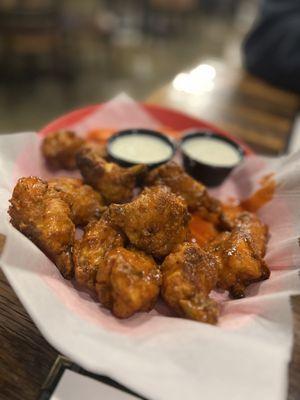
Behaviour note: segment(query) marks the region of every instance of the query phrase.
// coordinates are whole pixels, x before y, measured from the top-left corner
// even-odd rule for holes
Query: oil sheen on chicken
[[[211,290],[215,287],[217,280],[218,262],[216,258],[212,255],[203,251],[197,244],[187,242],[178,246],[175,251],[166,257],[162,265],[162,296],[165,301],[175,312],[179,316],[199,321],[213,324],[217,322],[219,310],[217,303],[208,297]]]
[[[154,307],[159,293],[161,281],[161,274],[159,269],[152,257],[139,250],[133,248],[127,249],[120,247],[109,252],[105,258],[102,266],[98,270],[96,280],[96,289],[100,303],[112,311],[115,316],[121,318],[127,318],[140,311],[148,312]]]
[[[188,229],[189,215],[186,204],[182,198],[173,194],[167,187],[146,188],[138,197],[131,202],[123,205],[111,205],[108,210],[109,217],[113,223],[125,233],[131,243],[138,248],[156,257],[163,257],[169,254],[174,248],[178,244],[184,241],[187,237]]]
[[[72,248],[74,243],[75,231],[75,227],[71,218],[71,211],[68,203],[64,201],[56,190],[49,188],[47,183],[36,177],[20,178],[14,189],[10,202],[9,213],[13,226],[19,230],[37,245],[56,265],[64,277],[70,279],[73,275],[73,271]]]

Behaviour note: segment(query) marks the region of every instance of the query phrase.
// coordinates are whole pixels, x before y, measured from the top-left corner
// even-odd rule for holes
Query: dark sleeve
[[[246,38],[243,46],[244,58],[244,64],[247,70],[256,75],[274,84],[293,91],[300,92],[300,0],[264,0],[262,3],[260,16],[253,28]]]

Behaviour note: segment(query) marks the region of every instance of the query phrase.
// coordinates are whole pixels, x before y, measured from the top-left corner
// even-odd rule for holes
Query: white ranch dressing
[[[235,147],[224,141],[216,138],[206,137],[193,137],[183,142],[182,147],[183,151],[190,157],[195,160],[203,163],[215,166],[225,167],[229,167],[233,166],[237,164],[241,161],[241,155]]]
[[[133,134],[121,136],[117,137],[110,145],[110,151],[112,155],[125,161],[136,163],[154,163],[162,161],[169,159],[172,155],[172,149],[170,145],[162,139],[158,137],[150,135],[136,133],[138,134]]]

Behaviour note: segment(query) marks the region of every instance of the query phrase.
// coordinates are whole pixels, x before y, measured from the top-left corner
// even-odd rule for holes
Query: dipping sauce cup
[[[122,166],[127,167],[142,163],[147,165],[150,169],[156,167],[172,159],[176,151],[176,147],[173,141],[165,135],[157,131],[145,129],[130,129],[117,132],[109,139],[107,147],[108,154],[111,160]]]
[[[242,160],[244,156],[244,151],[239,144],[228,138],[212,131],[194,131],[187,134],[180,140],[180,149],[183,159],[183,163],[187,173],[207,186],[212,187],[220,185],[230,173]]]

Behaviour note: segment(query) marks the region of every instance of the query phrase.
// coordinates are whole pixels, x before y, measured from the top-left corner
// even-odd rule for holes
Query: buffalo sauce
[[[243,209],[252,212],[256,212],[263,206],[267,203],[271,201],[273,197],[275,192],[276,184],[274,177],[274,173],[270,173],[262,178],[259,182],[261,187],[252,195],[247,199],[243,200],[240,205]]]
[[[222,207],[224,214],[228,219],[233,221],[241,212],[245,211],[256,212],[273,198],[275,192],[276,184],[273,173],[271,173],[262,178],[259,183],[261,187],[252,195],[248,198],[244,200],[238,205],[234,205],[234,198],[227,204],[223,204]],[[220,233],[213,223],[205,220],[198,214],[194,213],[192,216],[189,226],[192,236],[201,247],[206,245],[215,238]]]
[[[115,134],[115,130],[109,129],[94,129],[96,130],[92,130],[87,133],[87,138],[88,140],[98,142],[102,144],[105,144],[110,137],[111,137],[114,132]]]
[[[192,215],[191,220],[189,226],[192,236],[195,239],[199,246],[203,247],[204,246],[211,241],[217,236],[219,232],[218,231],[212,223],[203,219],[199,214],[195,213],[193,214]]]

